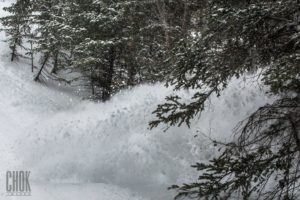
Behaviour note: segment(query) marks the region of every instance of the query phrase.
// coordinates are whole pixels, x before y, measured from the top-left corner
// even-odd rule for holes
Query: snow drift
[[[173,199],[173,192],[166,189],[171,185],[196,180],[197,173],[189,167],[196,162],[207,161],[218,153],[208,138],[230,141],[232,130],[237,123],[245,118],[258,107],[273,100],[266,96],[256,80],[249,75],[242,80],[233,79],[220,98],[213,96],[207,104],[207,109],[197,118],[192,122],[192,128],[183,127],[172,127],[164,133],[165,125],[149,131],[148,122],[155,118],[152,114],[158,104],[163,103],[166,96],[172,94],[172,88],[166,88],[161,84],[139,86],[119,93],[107,103],[95,103],[82,100],[65,88],[43,85],[32,82],[32,76],[29,65],[21,59],[18,63],[10,63],[8,45],[1,41],[0,46],[1,55],[0,66],[0,136],[1,140],[0,151],[0,169],[1,173],[0,182],[4,183],[4,174],[6,170],[30,170],[34,181],[32,198],[37,199],[99,199],[103,200],[136,199],[140,196],[144,199],[163,200]],[[187,98],[192,94],[188,91],[179,91],[179,95]],[[0,2],[1,9],[13,1]],[[0,37],[4,40],[5,34],[1,33]],[[0,198],[7,198],[1,192]],[[0,12],[1,17],[5,14]]]
[[[74,104],[71,108],[58,110],[35,121],[33,125],[24,130],[19,147],[16,149],[22,161],[22,167],[30,168],[36,180],[43,182],[90,183],[103,183],[115,185],[125,188],[151,199],[172,199],[172,193],[166,190],[167,186],[185,181],[194,180],[196,175],[189,166],[199,161],[205,161],[216,155],[217,151],[210,142],[208,137],[229,141],[233,129],[237,122],[243,119],[260,105],[265,104],[268,100],[262,91],[251,81],[245,82],[236,80],[232,80],[228,88],[224,92],[222,98],[213,97],[207,105],[207,110],[201,114],[201,118],[193,121],[192,130],[185,127],[172,127],[167,132],[163,132],[165,125],[150,131],[147,123],[154,118],[151,114],[158,104],[164,102],[164,97],[172,92],[161,85],[148,85],[140,86],[116,95],[109,103],[95,103],[84,101]],[[190,97],[189,92],[183,91],[179,94],[184,97]]]

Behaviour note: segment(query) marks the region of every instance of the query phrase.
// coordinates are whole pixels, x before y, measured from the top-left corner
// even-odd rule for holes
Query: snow
[[[149,130],[148,124],[154,117],[151,113],[157,105],[164,102],[165,96],[172,94],[172,89],[159,84],[139,86],[119,93],[107,103],[96,103],[80,99],[70,90],[54,86],[32,82],[33,76],[30,71],[30,66],[23,60],[10,64],[8,45],[1,41],[0,46],[0,150],[0,199],[61,200],[83,200],[87,199],[114,200],[133,200],[137,199],[170,200],[174,195],[174,191],[168,191],[167,187],[187,181],[194,181],[197,173],[189,167],[196,162],[206,161],[218,153],[217,149],[210,143],[209,137],[230,141],[232,130],[237,123],[245,118],[255,109],[264,104],[273,100],[265,95],[259,84],[250,74],[244,77],[248,80],[239,80],[233,79],[220,98],[212,97],[201,117],[193,120],[191,130],[186,127],[172,127],[165,133],[163,125],[153,130]],[[5,193],[5,174],[7,170],[31,170],[32,197],[7,197]],[[179,96],[187,98],[192,95],[192,91],[178,91]],[[0,9],[12,2],[7,0],[0,3]],[[5,34],[1,31],[0,40],[5,39]],[[5,16],[4,12],[0,10],[0,16]]]

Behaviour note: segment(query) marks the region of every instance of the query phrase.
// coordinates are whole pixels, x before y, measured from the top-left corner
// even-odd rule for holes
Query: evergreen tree
[[[66,66],[67,60],[69,53],[69,44],[67,38],[70,31],[66,20],[67,16],[64,15],[65,1],[57,0],[45,0],[41,1],[35,1],[33,5],[34,5],[34,11],[39,14],[36,14],[33,23],[37,25],[37,27],[35,31],[37,36],[35,42],[36,46],[35,50],[43,55],[41,62],[42,64],[39,71],[36,76],[35,80],[38,80],[41,74],[47,63],[51,61],[51,68],[50,73],[56,73],[59,67]]]
[[[3,29],[9,37],[8,40],[9,46],[12,52],[11,53],[11,61],[14,61],[15,58],[20,55],[18,52],[18,48],[24,48],[23,43],[24,39],[28,34],[30,31],[29,22],[31,14],[31,4],[30,0],[18,0],[9,7],[4,8],[4,10],[10,13],[10,15],[2,18],[1,19],[2,24],[6,27]]]
[[[115,72],[115,68],[117,48],[122,38],[118,38],[118,30],[115,28],[119,26],[122,31],[122,27],[120,23],[120,13],[112,7],[114,6],[112,1],[91,1],[82,3],[77,5],[84,9],[80,9],[77,14],[81,22],[76,25],[75,29],[84,31],[79,39],[80,43],[74,47],[74,57],[73,64],[75,67],[79,67],[84,74],[89,77],[89,81],[92,91],[93,96],[105,100],[109,99],[113,89],[113,79]]]
[[[158,106],[155,112],[157,119],[149,124],[154,127],[161,123],[165,123],[169,125],[181,125],[185,122],[190,127],[190,121],[205,108],[205,104],[212,94],[222,95],[222,92],[232,77],[239,77],[249,71],[261,70],[262,82],[269,87],[269,94],[280,96],[278,100],[271,105],[265,105],[253,113],[250,117],[240,124],[236,132],[239,136],[237,140],[225,145],[223,154],[207,163],[198,163],[193,167],[202,172],[197,182],[173,187],[178,190],[177,199],[188,197],[195,199],[296,199],[300,195],[298,189],[300,185],[299,174],[300,138],[300,56],[300,31],[299,27],[300,6],[299,1],[291,0],[282,1],[278,0],[219,1],[210,1],[204,11],[207,14],[204,21],[204,28],[201,32],[200,36],[188,38],[178,43],[174,51],[176,56],[171,64],[171,72],[168,83],[178,89],[192,88],[199,90],[194,95],[190,103],[183,102],[179,96],[173,96],[167,97],[167,103]]]
[[[27,52],[31,57],[33,69],[33,52],[42,55],[40,61],[41,65],[34,79],[39,81],[41,75],[53,76],[60,69],[70,69],[82,73],[81,79],[91,90],[93,98],[107,100],[113,94],[123,88],[146,82],[153,82],[165,79],[166,70],[161,70],[167,67],[166,61],[172,60],[171,50],[182,37],[187,37],[192,21],[192,14],[196,9],[196,1],[187,1],[183,0],[169,1],[160,0],[156,1],[137,1],[89,0],[85,1],[79,0],[31,0],[33,17],[29,24],[36,28],[31,29],[29,41],[35,47]]]

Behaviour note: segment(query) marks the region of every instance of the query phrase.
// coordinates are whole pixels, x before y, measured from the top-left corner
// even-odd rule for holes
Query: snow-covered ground
[[[24,61],[10,63],[8,45],[1,40],[0,45],[0,161],[0,199],[61,200],[133,200],[137,199],[166,200],[172,199],[174,192],[166,190],[168,186],[195,179],[197,173],[189,167],[196,162],[208,160],[218,152],[206,136],[229,141],[231,137],[231,133],[236,123],[243,119],[256,108],[272,100],[267,97],[259,87],[255,79],[243,80],[233,80],[220,99],[213,97],[207,106],[207,110],[203,112],[200,119],[195,119],[191,129],[184,127],[172,127],[167,132],[163,132],[164,126],[152,130],[148,130],[148,122],[155,117],[151,115],[157,104],[162,103],[167,95],[171,94],[173,90],[165,88],[161,84],[140,86],[117,94],[112,100],[106,103],[95,103],[82,100],[67,90],[52,86],[42,85],[32,81],[33,75],[30,71],[30,66]],[[31,170],[32,197],[7,197],[5,189],[5,174],[7,170]],[[3,7],[14,1],[0,2],[0,16],[4,16]],[[179,95],[186,97],[190,96],[189,91],[181,91]],[[1,31],[0,40],[5,39],[5,34]]]

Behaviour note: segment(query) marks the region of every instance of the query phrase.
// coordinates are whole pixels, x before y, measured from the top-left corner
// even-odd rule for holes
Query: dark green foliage
[[[263,83],[268,86],[270,95],[277,95],[278,99],[274,104],[262,107],[241,124],[236,132],[238,140],[226,145],[220,156],[208,163],[200,163],[193,166],[201,172],[198,182],[174,187],[178,189],[178,198],[189,196],[199,199],[274,199],[295,199],[299,185],[299,159],[300,145],[299,134],[300,46],[300,4],[298,0],[206,0],[202,1],[194,0],[117,1],[113,0],[23,0],[6,9],[12,15],[1,19],[9,38],[13,61],[17,53],[17,47],[22,47],[23,40],[29,40],[34,47],[30,52],[32,60],[34,52],[41,55],[41,65],[34,80],[41,80],[44,71],[50,67],[50,77],[59,76],[60,70],[76,71],[81,76],[67,82],[78,81],[89,89],[91,98],[105,101],[121,89],[139,84],[167,80],[167,85],[173,86],[175,90],[186,89],[194,89],[195,93],[189,103],[184,102],[179,96],[169,96],[165,104],[159,105],[155,113],[158,118],[150,123],[151,127],[155,127],[162,123],[173,126],[186,123],[189,127],[191,120],[205,109],[205,104],[211,95],[221,96],[229,81],[234,77],[238,78],[247,72],[259,72]]]
[[[262,74],[265,85],[270,85],[272,93],[285,92],[291,91],[299,93],[299,67],[300,63],[299,50],[299,33],[298,22],[299,18],[298,14],[299,4],[295,1],[285,1],[284,4],[279,1],[260,1],[250,4],[246,3],[236,6],[220,1],[215,1],[218,3],[212,3],[210,12],[207,18],[207,30],[202,32],[202,37],[191,38],[181,42],[175,51],[176,56],[168,83],[168,85],[174,85],[176,89],[185,88],[200,89],[200,93],[195,94],[194,99],[194,106],[188,105],[183,105],[177,97],[169,98],[177,101],[170,111],[178,110],[173,113],[184,112],[185,122],[189,123],[189,119],[199,112],[203,108],[198,104],[202,104],[203,96],[214,93],[219,94],[226,86],[229,80],[234,76],[238,77],[247,71],[254,70],[259,66],[264,66]],[[173,119],[161,118],[161,121],[172,124]],[[158,108],[157,112],[159,119],[162,112]],[[155,126],[160,122],[156,121],[151,125]]]
[[[300,98],[285,98],[275,102],[273,105],[267,105],[261,108],[253,114],[244,122],[238,127],[242,128],[236,133],[241,133],[237,141],[226,145],[223,153],[215,159],[211,160],[208,164],[198,163],[193,167],[202,172],[199,178],[199,182],[185,185],[179,188],[179,192],[176,198],[186,197],[190,197],[198,199],[249,199],[253,198],[258,199],[297,199],[300,185],[299,178],[300,162],[299,158],[300,146],[299,130],[300,126]],[[172,186],[178,189],[178,186]]]
[[[31,4],[30,0],[18,0],[13,4],[9,7],[3,9],[11,14],[10,15],[6,17],[1,18],[1,23],[6,27],[2,30],[4,30],[8,36],[8,40],[9,46],[12,52],[11,55],[11,61],[14,61],[15,58],[20,55],[18,52],[18,48],[24,48],[23,44],[24,40],[24,36],[25,37],[29,34],[30,30],[30,26],[29,25]]]
[[[185,123],[189,126],[191,120],[205,108],[205,104],[212,94],[220,96],[233,76],[238,78],[248,71],[259,71],[263,83],[269,87],[269,94],[278,96],[279,100],[272,105],[267,105],[254,112],[249,119],[242,123],[236,131],[238,140],[225,145],[221,155],[208,163],[198,163],[194,167],[201,172],[197,182],[173,187],[178,190],[177,199],[187,197],[198,199],[297,199],[299,195],[300,180],[299,165],[300,139],[299,141],[300,109],[299,91],[300,87],[300,31],[299,27],[300,13],[300,2],[295,0],[279,1],[251,1],[210,1],[202,11],[206,13],[205,18],[201,23],[203,25],[200,36],[191,37],[181,40],[173,51],[176,56],[169,64],[171,67],[167,85],[172,85],[177,89],[197,89],[190,103],[186,103],[178,96],[167,97],[167,103],[158,106],[155,112],[157,120],[150,122],[151,127],[155,127],[162,123],[170,125],[181,125]]]
[[[90,89],[92,98],[106,100],[120,89],[133,86],[137,84],[164,80],[168,67],[167,62],[172,60],[171,50],[181,38],[187,37],[194,26],[192,22],[193,15],[197,10],[198,5],[197,1],[186,1],[182,0],[170,1],[161,0],[155,1],[141,1],[87,0],[29,0],[32,9],[24,9],[33,16],[29,23],[35,27],[28,35],[30,40],[34,47],[29,53],[32,59],[33,52],[42,54],[40,61],[41,65],[35,80],[41,80],[40,75],[46,75],[42,72],[50,72],[49,76],[55,76],[61,70],[69,70],[81,73],[81,77],[77,77],[75,81],[79,79]],[[12,12],[14,17],[19,16],[19,12]],[[8,9],[13,9],[13,6]]]

